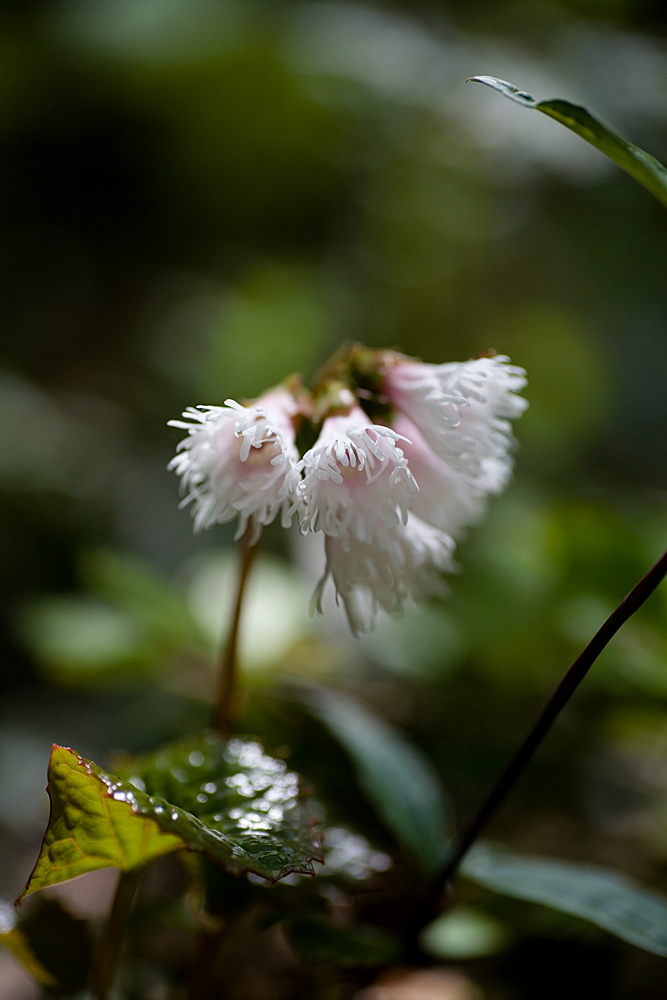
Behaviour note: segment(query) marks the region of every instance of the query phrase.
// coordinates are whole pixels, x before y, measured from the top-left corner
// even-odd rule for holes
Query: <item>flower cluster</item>
[[[170,465],[181,478],[185,504],[193,503],[195,531],[239,518],[237,538],[249,531],[251,543],[256,541],[262,528],[279,516],[286,527],[296,514],[302,533],[322,532],[327,566],[314,594],[314,606],[320,611],[323,591],[330,577],[355,636],[371,629],[379,608],[395,614],[407,598],[421,600],[441,589],[442,572],[451,569],[456,537],[483,513],[487,496],[501,492],[511,475],[513,441],[511,420],[521,415],[527,404],[517,393],[525,386],[525,373],[503,356],[488,355],[462,363],[430,365],[388,351],[371,352],[355,347],[313,396],[289,384],[275,388],[247,406],[228,399],[223,407],[201,406],[184,411],[183,420],[169,423],[188,432]],[[300,455],[295,441],[298,428],[306,422],[319,434],[313,446]]]

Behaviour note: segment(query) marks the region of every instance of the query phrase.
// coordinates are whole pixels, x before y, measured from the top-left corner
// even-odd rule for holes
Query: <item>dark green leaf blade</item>
[[[54,746],[49,767],[50,818],[39,857],[22,896],[99,868],[116,867],[125,872],[141,867],[163,854],[185,848],[204,853],[233,873],[252,872],[274,882],[292,872],[314,874],[312,862],[319,858],[319,843],[314,821],[303,803],[296,775],[286,770],[284,762],[267,756],[256,741],[236,739],[226,742],[209,735],[181,742],[133,763],[131,774],[121,777],[112,776],[70,749]]]
[[[313,714],[322,721],[351,757],[356,768],[359,782],[387,826],[427,873],[436,872],[444,862],[449,838],[449,824],[448,811],[440,784],[431,766],[421,753],[396,730],[347,697],[328,691],[319,690],[310,694],[306,699]]]
[[[321,858],[318,822],[309,809],[299,785],[298,775],[288,770],[284,761],[269,756],[255,739],[236,737],[226,741],[211,733],[183,740],[137,760],[125,769],[123,776],[130,781],[135,795],[137,788],[145,789],[156,802],[174,806],[173,815],[167,818],[160,812],[160,823],[168,830],[171,822],[192,849],[202,851],[234,874],[249,871],[275,882],[292,873],[314,874],[313,861]],[[175,815],[178,811],[187,816],[187,829]]]
[[[468,878],[504,895],[539,903],[591,922],[616,936],[649,952],[667,957],[667,899],[638,885],[625,876],[599,867],[538,857],[524,857],[481,844],[470,853],[461,866],[461,870]]]
[[[584,107],[559,99],[540,101],[509,83],[490,76],[473,76],[469,81],[483,83],[523,106],[537,110],[559,122],[602,152],[649,190],[657,199],[667,206],[667,168],[657,159],[632,143],[623,138],[588,112]]]

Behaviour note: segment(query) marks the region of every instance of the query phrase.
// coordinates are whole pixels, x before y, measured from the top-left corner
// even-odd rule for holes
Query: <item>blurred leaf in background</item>
[[[195,540],[167,466],[177,440],[165,422],[186,405],[252,396],[297,369],[309,376],[345,340],[392,346],[430,361],[460,360],[493,346],[528,370],[530,409],[521,423],[516,481],[460,548],[450,595],[354,644],[338,618],[308,619],[306,604],[318,573],[303,552],[291,566],[290,539],[269,531],[248,615],[245,727],[270,747],[292,747],[291,765],[325,789],[330,822],[358,820],[356,833],[384,852],[396,846],[350,777],[350,758],[298,703],[289,684],[307,679],[366,706],[431,761],[460,821],[470,813],[561,674],[618,600],[664,549],[667,454],[664,214],[645,191],[574,134],[464,81],[479,72],[519,81],[531,91],[583,105],[665,163],[667,157],[665,14],[661,7],[632,0],[520,4],[437,2],[310,3],[291,0],[127,0],[109,5],[57,0],[5,6],[0,16],[0,325],[4,337],[0,381],[0,568],[3,670],[0,709],[0,841],[2,894],[15,897],[35,859],[43,826],[47,756],[54,739],[107,766],[112,750],[143,751],[208,725],[212,660],[223,625],[233,537],[227,527]],[[558,724],[493,833],[519,851],[613,866],[665,892],[667,598],[663,588],[618,637]],[[466,926],[464,913],[429,944],[433,955],[459,956],[491,995],[562,997],[562,981],[529,980],[540,957],[566,970],[576,946],[554,917],[526,920],[508,899]],[[652,1000],[665,986],[662,961],[582,933],[575,938],[582,975],[566,989],[574,999],[612,968],[614,999]],[[401,879],[419,881],[404,857],[386,878],[380,900],[359,892],[360,935],[337,942],[390,962]],[[292,928],[305,954],[320,955],[325,943],[318,919]],[[487,958],[465,958],[455,935]],[[158,975],[147,957],[135,977]]]

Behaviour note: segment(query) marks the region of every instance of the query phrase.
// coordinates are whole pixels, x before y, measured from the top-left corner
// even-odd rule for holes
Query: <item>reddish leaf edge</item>
[[[141,815],[166,836],[178,837],[182,842],[156,854],[143,864],[147,865],[159,857],[182,850],[207,857],[215,864],[234,875],[252,874],[274,884],[293,874],[315,877],[316,873],[312,863],[324,864],[324,857],[321,851],[323,837],[318,837],[315,846],[318,852],[308,855],[304,864],[286,868],[279,875],[272,877],[250,863],[234,867],[223,864],[212,852],[192,846],[181,836],[162,830],[157,820],[140,809],[135,795],[146,795],[154,805],[160,805],[169,810],[176,809],[198,826],[203,826],[200,820],[191,813],[156,796],[149,796],[138,789],[130,782],[110,774],[69,746],[63,746],[53,742],[48,768],[50,773],[54,753],[62,750],[76,758],[77,766],[85,770],[89,776],[98,780],[105,789],[109,798],[114,798],[114,792],[126,786],[131,795],[130,801],[117,802],[120,808],[125,807],[135,815]],[[48,886],[31,887],[32,882],[45,850],[45,841],[54,815],[54,802],[49,781],[46,787],[49,798],[49,816],[37,858],[23,889],[14,902],[15,908],[20,905],[27,896]],[[105,868],[116,868],[129,871],[142,866],[138,865],[125,869],[112,863],[102,864],[91,870],[101,870]],[[311,823],[313,829],[321,823],[314,817]],[[220,840],[230,840],[222,834],[216,834]],[[75,875],[61,881],[68,881],[81,876]],[[53,885],[62,884],[54,881]]]

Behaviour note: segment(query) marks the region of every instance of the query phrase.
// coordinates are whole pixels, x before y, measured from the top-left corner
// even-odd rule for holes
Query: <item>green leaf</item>
[[[283,761],[268,757],[254,740],[232,739],[228,743],[210,734],[177,743],[133,763],[131,773],[121,778],[109,774],[70,749],[54,746],[49,768],[50,819],[38,860],[23,895],[100,868],[115,867],[127,872],[149,863],[160,855],[185,848],[203,853],[232,873],[252,872],[274,882],[292,872],[314,874],[312,861],[318,858],[319,845],[315,825],[302,800],[296,775],[288,771]]]
[[[468,878],[505,895],[542,904],[589,921],[620,938],[649,952],[667,957],[667,899],[634,883],[629,878],[602,868],[537,857],[522,857],[484,845],[476,848],[464,861],[460,869]]]
[[[226,741],[212,733],[182,740],[137,760],[123,772],[129,781],[181,809],[192,820],[187,846],[207,854],[229,871],[236,873],[249,871],[275,882],[291,873],[314,874],[313,861],[321,858],[318,821],[308,808],[296,773],[289,771],[284,761],[267,755],[257,740],[245,737],[236,737]]]
[[[659,160],[620,136],[593,116],[583,107],[558,99],[538,101],[530,95],[507,82],[490,76],[476,76],[469,78],[471,82],[479,82],[497,90],[505,96],[525,107],[537,110],[559,122],[601,151],[644,186],[667,207],[667,169]]]
[[[359,783],[383,820],[399,841],[412,855],[426,873],[436,872],[444,861],[449,838],[448,813],[440,784],[431,766],[421,753],[396,730],[347,697],[328,691],[319,690],[306,696],[311,712],[322,721],[351,757],[356,768]]]
[[[125,872],[148,863],[162,854],[184,847],[186,842],[173,831],[168,831],[157,822],[156,807],[144,794],[135,800],[136,789],[108,774],[72,750],[53,745],[48,772],[48,790],[51,806],[49,822],[43,841],[40,854],[23,895],[98,869],[115,866]]]

